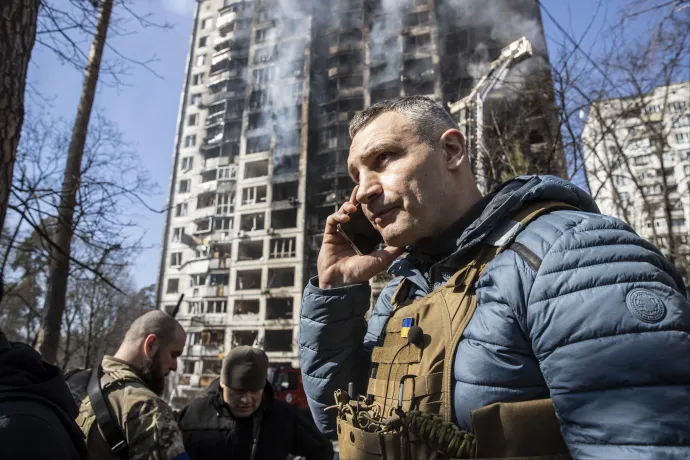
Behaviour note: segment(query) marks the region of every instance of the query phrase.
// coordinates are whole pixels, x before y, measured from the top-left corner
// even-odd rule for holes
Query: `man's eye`
[[[388,152],[380,154],[377,158],[377,161],[380,163],[386,163],[386,162],[391,160],[393,156],[393,154]]]

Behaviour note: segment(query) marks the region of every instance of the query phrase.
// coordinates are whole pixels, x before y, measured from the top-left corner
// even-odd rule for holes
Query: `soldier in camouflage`
[[[184,330],[174,318],[160,311],[152,311],[141,316],[133,322],[115,356],[105,356],[101,364],[103,372],[101,383],[103,394],[110,404],[112,411],[129,447],[129,459],[134,460],[152,459],[157,460],[188,460],[174,412],[160,397],[164,389],[166,374],[177,369],[177,359],[183,350],[186,338]],[[114,458],[98,424],[87,391],[87,384],[90,371],[84,371],[70,377],[68,382],[75,398],[80,406],[77,422],[86,436],[90,459],[107,459]]]

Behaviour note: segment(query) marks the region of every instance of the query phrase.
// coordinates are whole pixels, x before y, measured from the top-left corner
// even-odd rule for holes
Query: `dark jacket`
[[[368,283],[321,290],[317,279],[311,280],[305,290],[300,323],[300,358],[304,387],[317,424],[327,434],[335,435],[335,413],[322,410],[333,402],[333,392],[354,382],[358,393],[365,393],[371,350],[381,338],[392,311],[391,296],[404,277],[411,281],[410,298],[418,299],[439,288],[458,268],[463,255],[482,241],[498,242],[493,232],[500,234],[519,229],[511,218],[517,210],[538,201],[565,201],[583,211],[555,211],[537,218],[518,233],[514,243],[491,262],[475,284],[478,305],[453,356],[452,395],[454,423],[469,430],[472,410],[500,401],[525,401],[551,396],[566,444],[574,458],[690,458],[690,311],[683,282],[675,269],[652,244],[635,234],[629,226],[612,217],[601,215],[592,199],[575,185],[555,177],[521,177],[505,184],[486,205],[480,217],[456,235],[444,235],[411,249],[409,256],[394,262],[389,271],[397,277],[381,292],[368,323],[365,319],[372,294]],[[445,254],[431,254],[430,246],[443,249],[450,242]]]
[[[217,379],[204,395],[190,403],[180,414],[180,427],[182,431],[185,448],[191,460],[250,460],[255,431],[258,435],[254,460],[283,460],[290,454],[303,456],[308,460],[330,460],[333,456],[332,445],[298,409],[283,401],[275,400],[271,386],[267,382],[260,408],[249,418],[239,419],[232,416],[228,407],[222,399],[222,392]]]
[[[5,336],[0,331],[0,458],[4,460],[44,459],[69,460],[86,459],[86,450],[82,433],[74,421],[78,411],[75,403],[58,368],[42,361],[40,355],[26,344],[8,342]]]

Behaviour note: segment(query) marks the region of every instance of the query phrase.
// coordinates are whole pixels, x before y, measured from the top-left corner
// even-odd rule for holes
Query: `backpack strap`
[[[129,448],[124,434],[120,426],[117,422],[110,405],[103,393],[101,386],[102,367],[100,364],[92,370],[90,379],[87,387],[87,391],[98,426],[105,440],[110,448],[111,455],[124,460],[129,458]]]
[[[540,268],[541,259],[532,251],[522,244],[514,241],[518,234],[533,221],[545,214],[559,210],[568,210],[581,211],[577,207],[561,201],[546,201],[544,202],[539,202],[521,209],[509,220],[496,227],[487,237],[483,242],[497,248],[496,256],[506,249],[510,249],[519,254],[528,265],[536,271]]]

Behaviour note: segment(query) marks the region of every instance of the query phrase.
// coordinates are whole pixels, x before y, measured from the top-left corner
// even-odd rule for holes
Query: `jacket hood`
[[[561,201],[574,206],[586,212],[600,213],[599,209],[593,199],[584,191],[570,182],[555,176],[541,176],[532,175],[518,177],[504,183],[491,193],[492,197],[479,217],[465,229],[463,233],[457,238],[455,251],[443,261],[451,266],[456,258],[488,236],[500,223],[525,206],[532,203],[543,201]],[[389,272],[398,275],[412,276],[405,266],[408,262],[403,260],[393,264]],[[410,251],[414,258],[415,248]]]
[[[78,410],[60,371],[57,367],[42,361],[39,353],[29,346],[24,344],[7,341],[4,334],[0,333],[0,392],[7,394],[14,392],[23,396],[46,401],[57,407],[67,414],[71,419],[75,419],[78,414]]]

